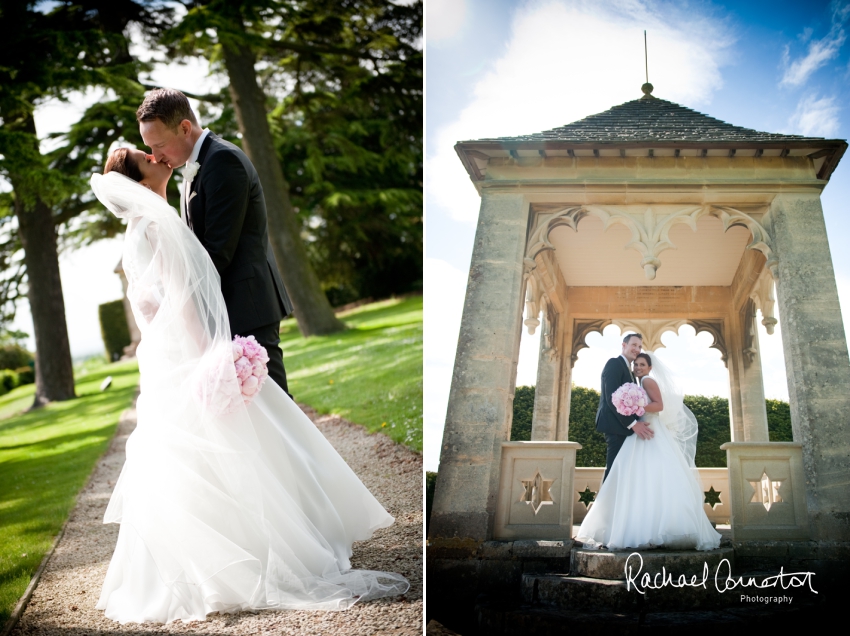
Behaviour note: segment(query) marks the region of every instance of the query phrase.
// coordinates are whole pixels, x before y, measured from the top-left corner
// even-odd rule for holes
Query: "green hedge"
[[[113,362],[119,360],[123,354],[123,349],[130,344],[131,340],[124,307],[123,300],[116,300],[99,305],[98,310],[102,336],[108,359]]]
[[[0,395],[4,395],[18,386],[20,381],[18,373],[16,371],[9,369],[0,369]]]
[[[28,350],[18,343],[11,343],[0,346],[0,369],[16,369],[27,366],[33,365],[33,355]]]
[[[720,445],[731,440],[728,400],[721,397],[685,396],[685,403],[694,413],[699,424],[699,431],[695,461],[697,467],[726,467],[726,452],[719,449]],[[605,466],[605,436],[595,430],[595,418],[600,396],[598,391],[581,387],[573,387],[570,408],[569,439],[581,443],[583,448],[577,452],[576,465],[582,467]],[[514,405],[514,417],[519,425],[512,427],[511,441],[528,441],[531,436],[530,415],[533,411],[534,387],[517,387]],[[766,400],[769,435],[770,441],[793,441],[791,427],[789,403],[777,400]]]
[[[695,462],[698,467],[726,467],[726,453],[718,447],[731,439],[728,400],[721,397],[685,396],[685,404],[694,412],[699,424],[699,432]],[[605,436],[595,430],[595,418],[600,396],[598,391],[582,387],[572,387],[569,433],[570,440],[582,443],[582,450],[577,452],[577,467],[601,467],[605,465]],[[530,441],[535,387],[521,386],[515,392],[511,441]],[[769,435],[770,441],[793,441],[792,435],[789,403],[777,400],[766,400]],[[426,472],[426,535],[429,525],[437,474],[436,472]]]
[[[515,395],[513,405],[513,418],[510,441],[527,441],[531,439],[531,431],[534,405],[535,387],[531,386],[518,386],[515,390]]]

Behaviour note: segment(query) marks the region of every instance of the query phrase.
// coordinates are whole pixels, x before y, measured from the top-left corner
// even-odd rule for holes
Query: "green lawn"
[[[120,412],[131,406],[139,376],[136,361],[107,364],[92,360],[75,366],[77,399],[50,404],[37,411],[26,413],[33,400],[34,384],[18,388],[0,398],[0,625],[1,629],[68,515],[76,497],[115,432]],[[373,302],[341,315],[350,328],[347,332],[325,337],[301,338],[294,321],[283,322],[281,340],[291,390],[296,398],[323,413],[335,413],[420,451],[422,447],[422,297]],[[98,386],[108,374],[114,378],[110,389],[102,393]]]
[[[77,376],[76,389],[77,399],[50,404],[36,411],[23,413],[33,402],[34,385],[19,387],[0,398],[0,628],[6,621],[71,510],[77,495],[89,476],[97,459],[106,449],[115,431],[120,413],[131,405],[138,382],[138,365],[132,361],[106,365]],[[107,374],[113,377],[112,386],[104,393],[98,389]]]
[[[423,353],[422,296],[401,299],[392,299],[362,306],[339,316],[351,327],[348,331],[330,336],[302,338],[294,321],[284,321],[281,331],[281,342],[290,390],[296,401],[310,405],[321,413],[334,413],[364,426],[371,432],[379,431],[417,451],[422,451],[423,413],[422,357]]]

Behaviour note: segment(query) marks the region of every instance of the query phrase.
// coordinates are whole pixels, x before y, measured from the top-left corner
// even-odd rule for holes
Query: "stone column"
[[[728,321],[729,350],[727,356],[727,360],[730,379],[730,396],[731,436],[732,442],[765,442],[769,440],[768,433],[766,408],[757,330],[755,322],[755,314],[752,301],[748,299],[740,311],[731,311]]]
[[[552,307],[546,307],[543,311],[543,320],[541,332],[538,366],[531,436],[531,441],[555,441],[557,436],[557,423],[559,400],[561,353],[559,340],[560,326],[557,316],[552,316]]]
[[[756,326],[756,316],[752,301],[748,301],[745,305],[742,317],[743,325],[743,364],[739,378],[741,393],[741,401],[743,421],[743,441],[750,442],[765,442],[769,441],[767,417],[758,334]]]
[[[572,319],[569,313],[565,312],[560,318],[560,349],[561,353],[560,366],[559,397],[559,408],[557,418],[557,426],[556,441],[568,441],[569,431],[569,422],[571,403],[572,373]]]
[[[484,189],[472,257],[441,451],[441,456],[430,525],[432,543],[475,545],[492,537],[500,476],[501,443],[509,440],[518,353],[521,333],[524,285],[523,262],[527,238],[528,204],[521,194],[493,193]]]
[[[850,541],[850,489],[847,484],[850,473],[850,427],[846,421],[850,412],[850,361],[819,194],[790,193],[776,195],[766,220],[778,261],[777,299],[783,322],[782,335],[788,380],[794,441],[801,442],[806,485],[806,501],[814,539]]]
[[[741,340],[738,336],[738,329],[731,326],[727,331],[727,340],[729,347],[727,354],[727,366],[729,374],[730,390],[729,408],[730,412],[730,433],[731,441],[736,442],[744,441],[743,411],[741,389],[741,373],[743,364],[741,352]],[[730,312],[731,320],[726,321],[731,325],[737,323],[735,312]]]

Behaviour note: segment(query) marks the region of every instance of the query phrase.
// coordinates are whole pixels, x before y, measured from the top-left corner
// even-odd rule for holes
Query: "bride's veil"
[[[128,177],[113,171],[104,175],[92,174],[91,186],[98,199],[114,214],[127,222],[128,232],[124,247],[123,268],[128,281],[127,294],[143,338],[140,359],[146,384],[154,383],[174,399],[174,406],[183,405],[205,411],[204,416],[240,409],[241,397],[233,367],[231,337],[227,312],[221,292],[219,275],[203,247],[167,201]]]
[[[295,404],[272,382],[266,388],[267,406],[244,405],[235,370],[229,323],[218,274],[206,250],[174,209],[163,198],[117,172],[91,176],[91,185],[98,199],[113,213],[127,222],[122,263],[128,280],[127,294],[143,337],[137,351],[140,375],[137,426],[127,443],[127,458],[103,519],[107,523],[121,523],[128,550],[147,551],[133,565],[153,563],[140,586],[155,590],[161,580],[173,597],[158,597],[160,602],[190,607],[201,596],[228,607],[274,607],[290,609],[343,609],[357,600],[405,592],[409,583],[398,574],[349,569],[350,545],[393,521],[328,444]],[[360,516],[354,528],[345,527],[334,511],[355,509]],[[117,580],[130,570],[130,561],[115,568]],[[329,486],[337,475],[345,501]],[[264,453],[270,447],[280,460],[274,464]],[[292,419],[292,426],[282,424],[284,417]]]
[[[659,420],[672,434],[689,466],[695,469],[695,458],[697,442],[698,426],[697,420],[692,412],[683,402],[684,393],[678,384],[675,374],[661,360],[654,352],[646,351],[652,360],[650,376],[654,378],[658,384],[663,403],[663,410],[658,413]]]

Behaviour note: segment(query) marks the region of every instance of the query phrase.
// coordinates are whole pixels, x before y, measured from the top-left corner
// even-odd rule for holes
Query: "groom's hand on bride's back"
[[[645,422],[641,421],[637,421],[632,429],[641,439],[648,440],[654,436],[654,432]]]

